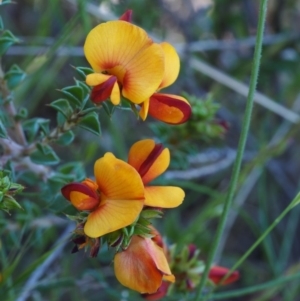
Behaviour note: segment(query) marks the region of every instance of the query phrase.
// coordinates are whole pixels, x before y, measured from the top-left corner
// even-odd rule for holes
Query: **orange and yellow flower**
[[[133,223],[139,215],[144,205],[144,187],[140,176],[134,168],[125,162],[118,159],[111,153],[106,153],[104,156],[96,161],[94,167],[94,171],[96,182],[87,179],[81,183],[72,183],[65,185],[62,189],[62,194],[79,210],[85,210],[90,211],[84,226],[84,233],[91,238],[99,237],[127,226]]]
[[[175,278],[171,272],[166,258],[163,249],[156,244],[152,239],[138,236],[133,236],[131,241],[127,249],[116,254],[114,260],[114,268],[117,279],[123,285],[129,288],[137,291],[141,293],[145,293],[149,294],[157,292],[161,285],[163,280],[165,281],[174,282]]]
[[[188,101],[183,97],[176,95],[170,94],[154,93],[150,98],[146,100],[142,103],[140,112],[140,116],[144,121],[148,114],[157,119],[166,123],[173,124],[180,124],[186,122],[190,118],[191,112],[191,107]],[[164,54],[164,75],[158,89],[159,90],[169,86],[174,83],[178,76],[180,68],[180,60],[178,55],[174,47],[166,42],[160,44]]]
[[[170,163],[170,153],[168,148],[163,148],[162,144],[155,144],[154,140],[146,139],[137,142],[130,148],[128,159],[128,163],[136,169],[140,175],[145,186],[145,198],[144,205],[153,207],[168,208],[173,208],[179,206],[183,201],[185,194],[182,188],[170,186],[150,186],[147,184],[162,174],[168,167]]]
[[[109,98],[114,105],[120,104],[121,95],[126,98],[134,104],[141,105],[140,116],[144,121],[148,114],[157,119],[172,124],[179,124],[187,121],[191,114],[191,109],[190,105],[186,99],[178,95],[156,93],[157,91],[170,85],[175,81],[179,74],[180,64],[179,57],[174,47],[168,43],[164,42],[160,44],[155,43],[150,39],[145,31],[139,27],[131,24],[131,11],[127,11],[121,16],[119,20],[106,22],[97,26],[91,30],[86,39],[84,46],[84,52],[87,59],[95,72],[86,76],[86,83],[90,86],[92,86],[91,99],[94,103],[100,103]]]
[[[91,97],[93,102],[98,103],[103,101],[110,97],[112,103],[117,106],[120,102],[120,94],[135,104],[140,104],[151,96],[158,88],[163,78],[164,70],[164,54],[162,48],[151,40],[143,29],[128,22],[123,20],[117,20],[100,24],[90,31],[86,39],[84,46],[84,52],[87,59],[95,72],[87,76],[86,81],[88,85],[93,86]]]

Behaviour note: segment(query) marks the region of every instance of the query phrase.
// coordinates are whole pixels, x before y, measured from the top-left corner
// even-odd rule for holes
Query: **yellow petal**
[[[100,73],[91,73],[93,74],[88,74],[86,77],[86,81],[87,85],[92,86],[96,86],[105,82],[112,76]]]
[[[141,200],[141,203],[144,199],[144,190],[143,183],[140,176],[136,170],[131,166],[125,162],[116,158],[112,153],[106,153],[103,157],[99,159],[95,162],[94,169],[95,177],[100,191],[105,195],[108,200]]]
[[[143,121],[145,120],[148,114],[149,106],[149,102],[150,100],[149,99],[145,100],[141,105],[141,108],[139,112],[139,116],[141,117]]]
[[[176,95],[168,94],[155,93],[155,94],[151,96],[150,101],[148,114],[157,119],[166,123],[173,124],[180,124],[186,122],[190,118],[191,112],[191,106],[185,98]]]
[[[84,231],[86,235],[93,238],[100,237],[106,234],[117,230],[126,227],[134,222],[141,211],[143,207],[143,202],[139,199],[135,200],[131,199],[120,199],[116,200],[101,200],[100,206],[89,215],[86,223],[84,227]]]
[[[140,104],[151,96],[158,88],[162,80],[164,72],[164,58],[163,54],[162,49],[158,44],[153,44],[141,50],[126,66],[126,73],[123,80],[123,88],[122,92],[123,96],[127,98],[131,101],[136,104]]]
[[[107,70],[119,65],[125,65],[144,47],[152,43],[152,42],[145,31],[139,27],[124,21],[118,20],[100,24],[91,30],[86,39],[84,46],[84,52],[88,61],[94,70],[98,72],[100,71]]]
[[[118,83],[116,82],[113,87],[110,97],[111,102],[115,105],[118,105],[120,102],[120,91]]]
[[[98,72],[107,71],[108,74],[116,76],[119,83],[123,85],[123,95],[131,101],[138,104],[151,96],[157,89],[162,81],[164,73],[164,54],[161,46],[153,43],[144,30],[128,22],[118,20],[101,24],[91,30],[87,37],[84,47],[85,56],[94,70]]]
[[[146,139],[137,142],[131,146],[128,157],[128,163],[136,169],[141,174],[142,178],[144,184],[146,184],[160,175],[166,170],[169,165],[170,161],[170,151],[166,148],[161,151],[153,158],[151,157],[155,151],[156,145],[154,141],[150,139]],[[149,160],[146,170],[144,168],[144,164]]]
[[[162,249],[155,244],[151,239],[134,236],[129,246],[125,251],[117,253],[114,259],[114,268],[116,276],[119,282],[125,286],[142,293],[153,293],[157,291],[162,282],[164,275],[172,275],[166,258]]]
[[[95,175],[99,190],[101,193],[101,199],[99,207],[90,214],[85,225],[84,230],[86,234],[91,237],[99,237],[103,235],[127,226],[135,221],[143,207],[144,193],[144,187],[140,176],[135,169],[128,164],[114,157],[114,155],[110,153],[106,153],[103,158],[96,161],[94,168]]]
[[[163,280],[166,281],[174,283],[175,281],[176,280],[174,275],[173,274],[171,275],[165,275],[163,276]]]
[[[144,204],[148,206],[154,207],[167,208],[173,208],[179,206],[183,201],[185,195],[184,191],[180,188],[179,187],[163,186],[146,186],[145,189],[145,200]]]
[[[180,60],[175,48],[170,44],[166,42],[164,42],[160,44],[163,50],[165,59],[164,62],[164,76],[159,88],[160,89],[164,88],[174,83],[178,76],[180,68]]]

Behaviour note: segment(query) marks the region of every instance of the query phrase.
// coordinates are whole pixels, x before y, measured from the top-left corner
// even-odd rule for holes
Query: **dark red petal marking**
[[[98,85],[94,87],[93,88],[90,96],[91,100],[95,103],[99,103],[104,101],[108,99],[110,96],[115,83],[116,83],[117,79],[115,76],[111,76],[110,78],[101,84]]]
[[[174,107],[181,111],[183,114],[183,118],[179,121],[175,123],[167,122],[163,120],[161,121],[163,121],[170,124],[180,124],[185,122],[190,118],[191,114],[191,106],[187,103],[181,100],[168,96],[157,93],[156,93],[151,96],[149,105],[149,109],[148,113],[153,117],[160,120],[157,113],[157,112],[162,104],[163,105],[169,107]]]
[[[148,156],[144,162],[140,166],[138,171],[141,177],[143,177],[148,171],[151,167],[155,161],[157,159],[164,149],[162,144],[156,144],[153,149]]]
[[[74,182],[66,185],[61,189],[62,194],[66,199],[70,201],[70,193],[73,191],[80,192],[86,195],[96,199],[98,198],[97,193],[89,187],[81,183]]]
[[[158,300],[159,300],[165,296],[167,294],[170,283],[165,281],[163,281],[161,285],[158,289],[157,292],[153,293],[154,294],[150,294],[144,293],[146,294],[141,294],[141,295],[144,299],[153,301]]]
[[[132,23],[132,10],[128,10],[118,19],[121,20],[125,21],[131,23]]]
[[[213,282],[216,284],[219,284],[223,278],[229,271],[229,269],[222,267],[218,266],[214,266],[210,269],[208,278]],[[238,271],[234,271],[227,279],[220,284],[222,285],[226,285],[234,282],[238,280],[239,278],[239,273]]]

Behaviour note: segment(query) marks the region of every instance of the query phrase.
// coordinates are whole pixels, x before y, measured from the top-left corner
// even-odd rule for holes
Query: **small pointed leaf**
[[[1,56],[6,52],[8,48],[19,41],[10,31],[4,31],[2,35],[0,37],[0,56]]]
[[[58,157],[53,149],[52,149],[49,145],[47,149],[42,148],[42,150],[40,149],[38,149],[30,155],[31,160],[35,163],[39,164],[48,165],[54,165],[59,163],[60,161],[59,157]],[[46,151],[46,155],[45,153]]]
[[[84,67],[75,67],[75,69],[80,75],[82,80],[85,80],[87,75],[95,72],[90,68]]]
[[[65,99],[58,99],[49,104],[49,106],[60,112],[62,114],[67,118],[68,118],[73,114],[73,110],[69,103],[69,101]]]
[[[56,141],[56,143],[60,144],[61,145],[69,145],[73,141],[75,136],[73,132],[70,130],[66,132],[61,135]]]
[[[96,112],[91,112],[80,119],[79,124],[79,126],[85,129],[98,136],[102,135],[101,134],[101,131],[100,122],[98,118],[98,116]]]
[[[71,105],[75,108],[80,108],[83,100],[83,91],[81,87],[77,86],[69,86],[67,87],[66,87],[61,90],[60,90],[69,101]]]
[[[6,73],[4,77],[4,78],[7,82],[8,87],[11,91],[12,90],[18,86],[25,78],[26,77],[26,73],[16,65],[13,65]]]

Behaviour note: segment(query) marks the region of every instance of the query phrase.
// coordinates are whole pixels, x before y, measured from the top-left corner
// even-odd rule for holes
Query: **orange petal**
[[[87,59],[90,64],[95,71],[99,72],[110,69],[116,66],[120,65],[124,66],[129,63],[142,48],[153,43],[144,30],[139,27],[122,20],[117,20],[100,24],[91,30],[86,39],[84,46],[84,52]]]
[[[174,83],[178,76],[180,68],[180,60],[175,48],[170,44],[166,42],[164,42],[160,44],[163,50],[165,59],[164,62],[164,76],[159,88],[160,89],[164,88]]]
[[[96,181],[99,187],[99,190],[105,195],[108,200],[140,200],[142,204],[142,202],[144,199],[144,190],[143,183],[140,176],[136,170],[131,166],[125,162],[116,158],[112,153],[106,153],[103,157],[97,160],[94,166],[94,170]]]
[[[166,258],[162,249],[155,244],[150,238],[142,238],[134,235],[128,248],[124,251],[116,254],[114,261],[114,267],[116,276],[120,283],[129,288],[137,291],[141,293],[153,293],[157,291],[161,284],[164,275],[172,275]]]
[[[145,100],[141,105],[141,108],[139,112],[139,116],[141,117],[143,121],[145,120],[148,114],[149,107],[149,103],[150,99]]]
[[[178,206],[182,203],[185,196],[184,192],[181,188],[177,187],[165,186],[146,186],[145,189],[145,200],[144,204],[148,206],[154,207],[165,208],[173,208]]]
[[[131,224],[135,221],[143,207],[144,193],[144,188],[141,178],[135,169],[128,164],[114,157],[114,155],[110,153],[106,153],[103,158],[96,161],[94,168],[95,175],[98,186],[101,193],[101,201],[99,207],[90,214],[85,225],[84,230],[86,234],[91,237],[99,237],[107,233],[109,233],[127,226]]]
[[[88,178],[86,178],[83,182],[82,180],[82,184],[86,185],[87,186],[92,189],[92,190],[97,191],[98,187],[97,183],[96,183],[92,180]]]
[[[169,165],[170,161],[170,154],[168,148],[162,149],[161,144],[155,144],[154,140],[149,139],[145,139],[137,142],[130,148],[128,159],[128,163],[132,166],[139,172],[142,177],[143,183],[146,184],[160,175],[166,170]]]
[[[86,185],[82,183],[71,183],[66,185],[60,190],[65,198],[71,202],[73,206],[79,210],[90,210],[94,209],[98,205],[100,201],[95,189],[93,189],[87,185]]]
[[[173,124],[180,124],[186,122],[189,118],[191,114],[191,106],[185,98],[176,95],[166,94],[161,94],[157,93],[150,97],[149,114],[153,117],[157,119],[166,123]]]
[[[98,72],[105,71],[109,74],[116,76],[119,83],[123,85],[123,95],[134,103],[139,104],[152,95],[157,89],[163,79],[164,71],[164,54],[161,46],[153,43],[144,30],[132,24],[125,21],[118,20],[116,21],[110,21],[99,25],[90,31],[87,37],[84,47],[85,56],[94,70]]]
[[[89,214],[87,221],[84,227],[84,231],[86,235],[93,238],[100,237],[106,234],[117,230],[126,227],[134,222],[141,211],[143,207],[143,203],[140,199],[134,200],[130,199],[106,200],[101,200],[100,206],[95,210]]]
[[[162,80],[164,73],[164,58],[163,54],[162,49],[158,44],[153,44],[141,50],[126,66],[126,73],[123,80],[123,88],[122,92],[123,96],[127,98],[131,101],[136,104],[140,104],[151,96],[158,88]]]

